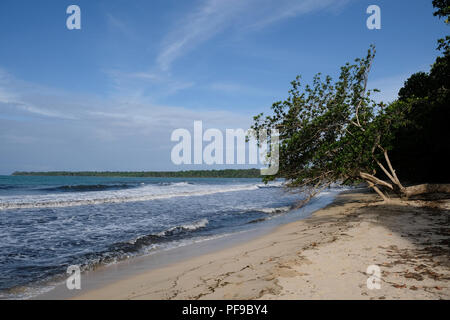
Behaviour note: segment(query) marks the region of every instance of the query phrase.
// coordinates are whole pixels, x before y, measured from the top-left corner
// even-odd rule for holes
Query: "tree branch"
[[[386,187],[392,190],[394,189],[392,185],[382,180],[377,178],[374,176],[367,173],[361,172],[360,171],[360,176],[365,180],[367,181],[368,180],[374,183],[374,184],[378,184]]]
[[[369,187],[371,187],[383,200],[384,201],[389,201],[389,198],[376,186],[371,182],[369,181],[365,181],[368,183]]]
[[[394,178],[380,162],[375,158],[375,160],[378,165],[388,177],[394,184],[397,184],[396,180]]]
[[[397,185],[401,188],[399,189],[404,189],[404,188],[400,182],[400,181],[397,176],[395,171],[392,166],[386,150],[384,150],[384,155],[389,168],[393,176],[396,181]]]

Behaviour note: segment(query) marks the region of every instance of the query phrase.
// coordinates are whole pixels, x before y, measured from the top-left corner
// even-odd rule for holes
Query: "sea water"
[[[0,298],[28,298],[39,293],[39,288],[48,288],[49,281],[65,275],[68,265],[78,265],[83,270],[89,270],[99,265],[110,264],[118,261],[186,245],[195,242],[219,238],[223,235],[241,232],[269,225],[277,225],[303,218],[332,201],[339,188],[329,189],[301,210],[293,208],[303,197],[301,193],[287,193],[281,182],[276,182],[265,185],[258,179],[196,178],[142,178],[88,177],[66,176],[62,177],[12,176],[0,176]]]

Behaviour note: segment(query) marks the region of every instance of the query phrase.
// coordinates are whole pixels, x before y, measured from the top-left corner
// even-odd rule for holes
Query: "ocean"
[[[301,209],[294,209],[297,202],[302,199],[302,194],[286,192],[280,181],[265,185],[258,179],[190,178],[151,178],[75,177],[0,176],[0,299],[19,298],[29,298],[49,289],[49,283],[64,277],[68,266],[77,265],[83,270],[90,270],[99,265],[112,264],[122,260],[180,247],[194,243],[218,238],[235,233],[247,232],[256,228],[271,227],[307,217],[314,211],[330,203],[340,189],[336,188],[328,189]]]

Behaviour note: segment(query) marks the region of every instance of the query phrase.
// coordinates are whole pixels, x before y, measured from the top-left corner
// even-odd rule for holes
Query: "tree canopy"
[[[371,95],[377,89],[367,89],[368,77],[375,55],[375,48],[371,45],[365,57],[355,59],[353,64],[347,63],[341,67],[339,78],[334,80],[329,76],[316,75],[311,84],[304,85],[299,75],[292,83],[287,100],[277,102],[272,105],[272,114],[266,116],[262,113],[254,117],[253,131],[277,129],[280,135],[279,160],[279,170],[277,175],[264,178],[268,180],[282,177],[287,179],[287,187],[301,187],[311,192],[310,198],[333,182],[352,183],[364,179],[384,200],[388,200],[388,195],[382,189],[393,191],[403,197],[428,192],[450,192],[449,185],[424,185],[404,187],[398,178],[393,162],[409,181],[430,180],[441,180],[448,181],[447,166],[444,154],[449,148],[448,140],[449,134],[449,36],[444,39],[440,39],[438,48],[445,54],[437,58],[429,73],[421,72],[412,75],[399,92],[399,99],[388,105],[372,100]],[[433,4],[437,10],[434,14],[440,17],[445,17],[448,24],[449,1],[434,0]],[[421,172],[422,178],[418,175],[413,172]],[[393,155],[392,162],[389,154]]]
[[[429,72],[418,72],[410,76],[399,92],[398,105],[403,105],[407,112],[405,115],[408,125],[397,129],[394,133],[393,149],[391,155],[392,160],[402,177],[411,182],[448,182],[450,178],[450,170],[448,170],[448,160],[446,155],[450,154],[450,145],[448,141],[450,134],[450,128],[449,124],[450,118],[450,64],[449,35],[445,39],[438,39],[438,49],[443,53],[436,59]],[[445,23],[449,23],[448,19],[450,12],[450,1],[434,0],[433,4],[436,10],[433,15],[446,18]]]
[[[321,189],[336,181],[353,182],[362,178],[361,173],[376,181],[374,174],[384,151],[389,148],[390,135],[382,132],[390,132],[386,129],[390,124],[394,114],[385,114],[386,106],[371,99],[372,90],[367,89],[368,76],[375,56],[375,48],[371,45],[365,57],[355,59],[353,64],[347,63],[341,67],[339,79],[335,81],[329,76],[322,77],[320,73],[315,76],[312,83],[303,86],[299,76],[291,83],[292,87],[286,100],[274,103],[272,107],[273,114],[265,117],[261,114],[257,115],[252,129],[257,132],[262,129],[268,130],[278,129],[280,136],[280,169],[277,175],[267,179],[273,179],[279,176],[287,179],[289,187],[309,187],[313,195]]]

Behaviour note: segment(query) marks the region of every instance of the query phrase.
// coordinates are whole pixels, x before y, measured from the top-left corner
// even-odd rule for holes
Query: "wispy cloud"
[[[239,32],[251,30],[261,29],[279,21],[315,11],[327,9],[333,10],[346,4],[349,0],[249,0],[245,1],[241,0],[204,0],[201,5],[185,16],[185,18],[175,25],[173,29],[166,37],[163,42],[162,48],[157,58],[157,64],[161,70],[168,70],[174,61],[199,45],[227,29],[232,28]]]
[[[162,38],[160,48],[156,55],[156,62],[140,70],[110,70],[106,71],[111,81],[113,90],[123,96],[136,97],[141,98],[146,95],[151,95],[155,98],[168,96],[197,85],[194,81],[180,78],[179,74],[174,75],[171,69],[172,64],[181,57],[222,33],[230,31],[232,35],[258,31],[280,21],[321,10],[328,10],[332,11],[342,7],[351,0],[199,0],[193,8],[173,24],[167,33]],[[133,34],[130,22],[119,18],[111,14],[107,14],[107,20],[110,27],[125,35]],[[256,91],[236,85],[215,83],[211,86],[211,90],[232,93],[247,93]]]
[[[169,34],[164,42],[162,50],[157,59],[159,67],[163,70],[167,70],[173,61],[181,55],[181,53],[191,49],[200,43],[209,39],[214,35],[220,32],[232,22],[234,17],[248,5],[246,1],[238,0],[207,0],[202,3],[202,5],[186,16],[181,23],[175,25],[174,30]]]
[[[264,96],[273,97],[274,92],[270,90],[265,90],[255,87],[239,83],[225,82],[213,82],[206,88],[215,92],[226,94],[237,95],[241,96],[244,95]]]
[[[119,95],[99,98],[94,96],[86,96],[80,97],[71,93],[48,89],[41,90],[42,94],[34,93],[42,88],[37,85],[16,80],[5,73],[0,73],[0,115],[3,119],[24,118],[30,120],[43,118],[73,120],[73,123],[79,123],[101,133],[99,139],[106,137],[110,140],[114,137],[134,135],[152,137],[159,141],[161,136],[170,136],[170,131],[175,128],[191,126],[194,120],[203,120],[206,125],[218,127],[226,126],[233,127],[241,125],[248,125],[249,116],[226,111],[192,110],[179,106],[172,106],[153,104],[141,94],[119,96]],[[179,84],[179,86],[185,86],[188,84]],[[180,89],[175,86],[174,90]]]
[[[122,96],[137,97],[143,98],[146,95],[152,95],[153,98],[166,96],[174,94],[179,91],[193,87],[195,82],[175,78],[166,72],[135,71],[131,72],[126,72],[118,70],[108,70],[103,72],[105,72],[111,81],[115,93]]]
[[[181,169],[170,163],[170,152],[174,144],[170,139],[173,129],[184,128],[192,131],[194,120],[202,120],[205,128],[248,128],[250,124],[250,114],[220,110],[216,108],[191,110],[182,106],[152,103],[142,94],[104,96],[82,95],[53,88],[46,88],[41,85],[23,81],[0,73],[0,149],[2,153],[0,160],[0,173],[9,173],[16,170],[162,170]]]
[[[139,40],[138,33],[131,27],[130,22],[116,16],[110,13],[106,13],[106,21],[108,25],[108,26],[117,36],[117,33],[121,34],[127,38],[133,40]]]
[[[46,107],[40,106],[36,103],[31,102],[27,100],[26,96],[33,95],[33,92],[39,92],[39,86],[37,86],[33,89],[29,84],[24,85],[24,82],[18,81],[6,72],[0,69],[0,114],[8,112],[17,113],[28,113],[50,118],[67,119],[76,119],[66,111],[52,110]]]

